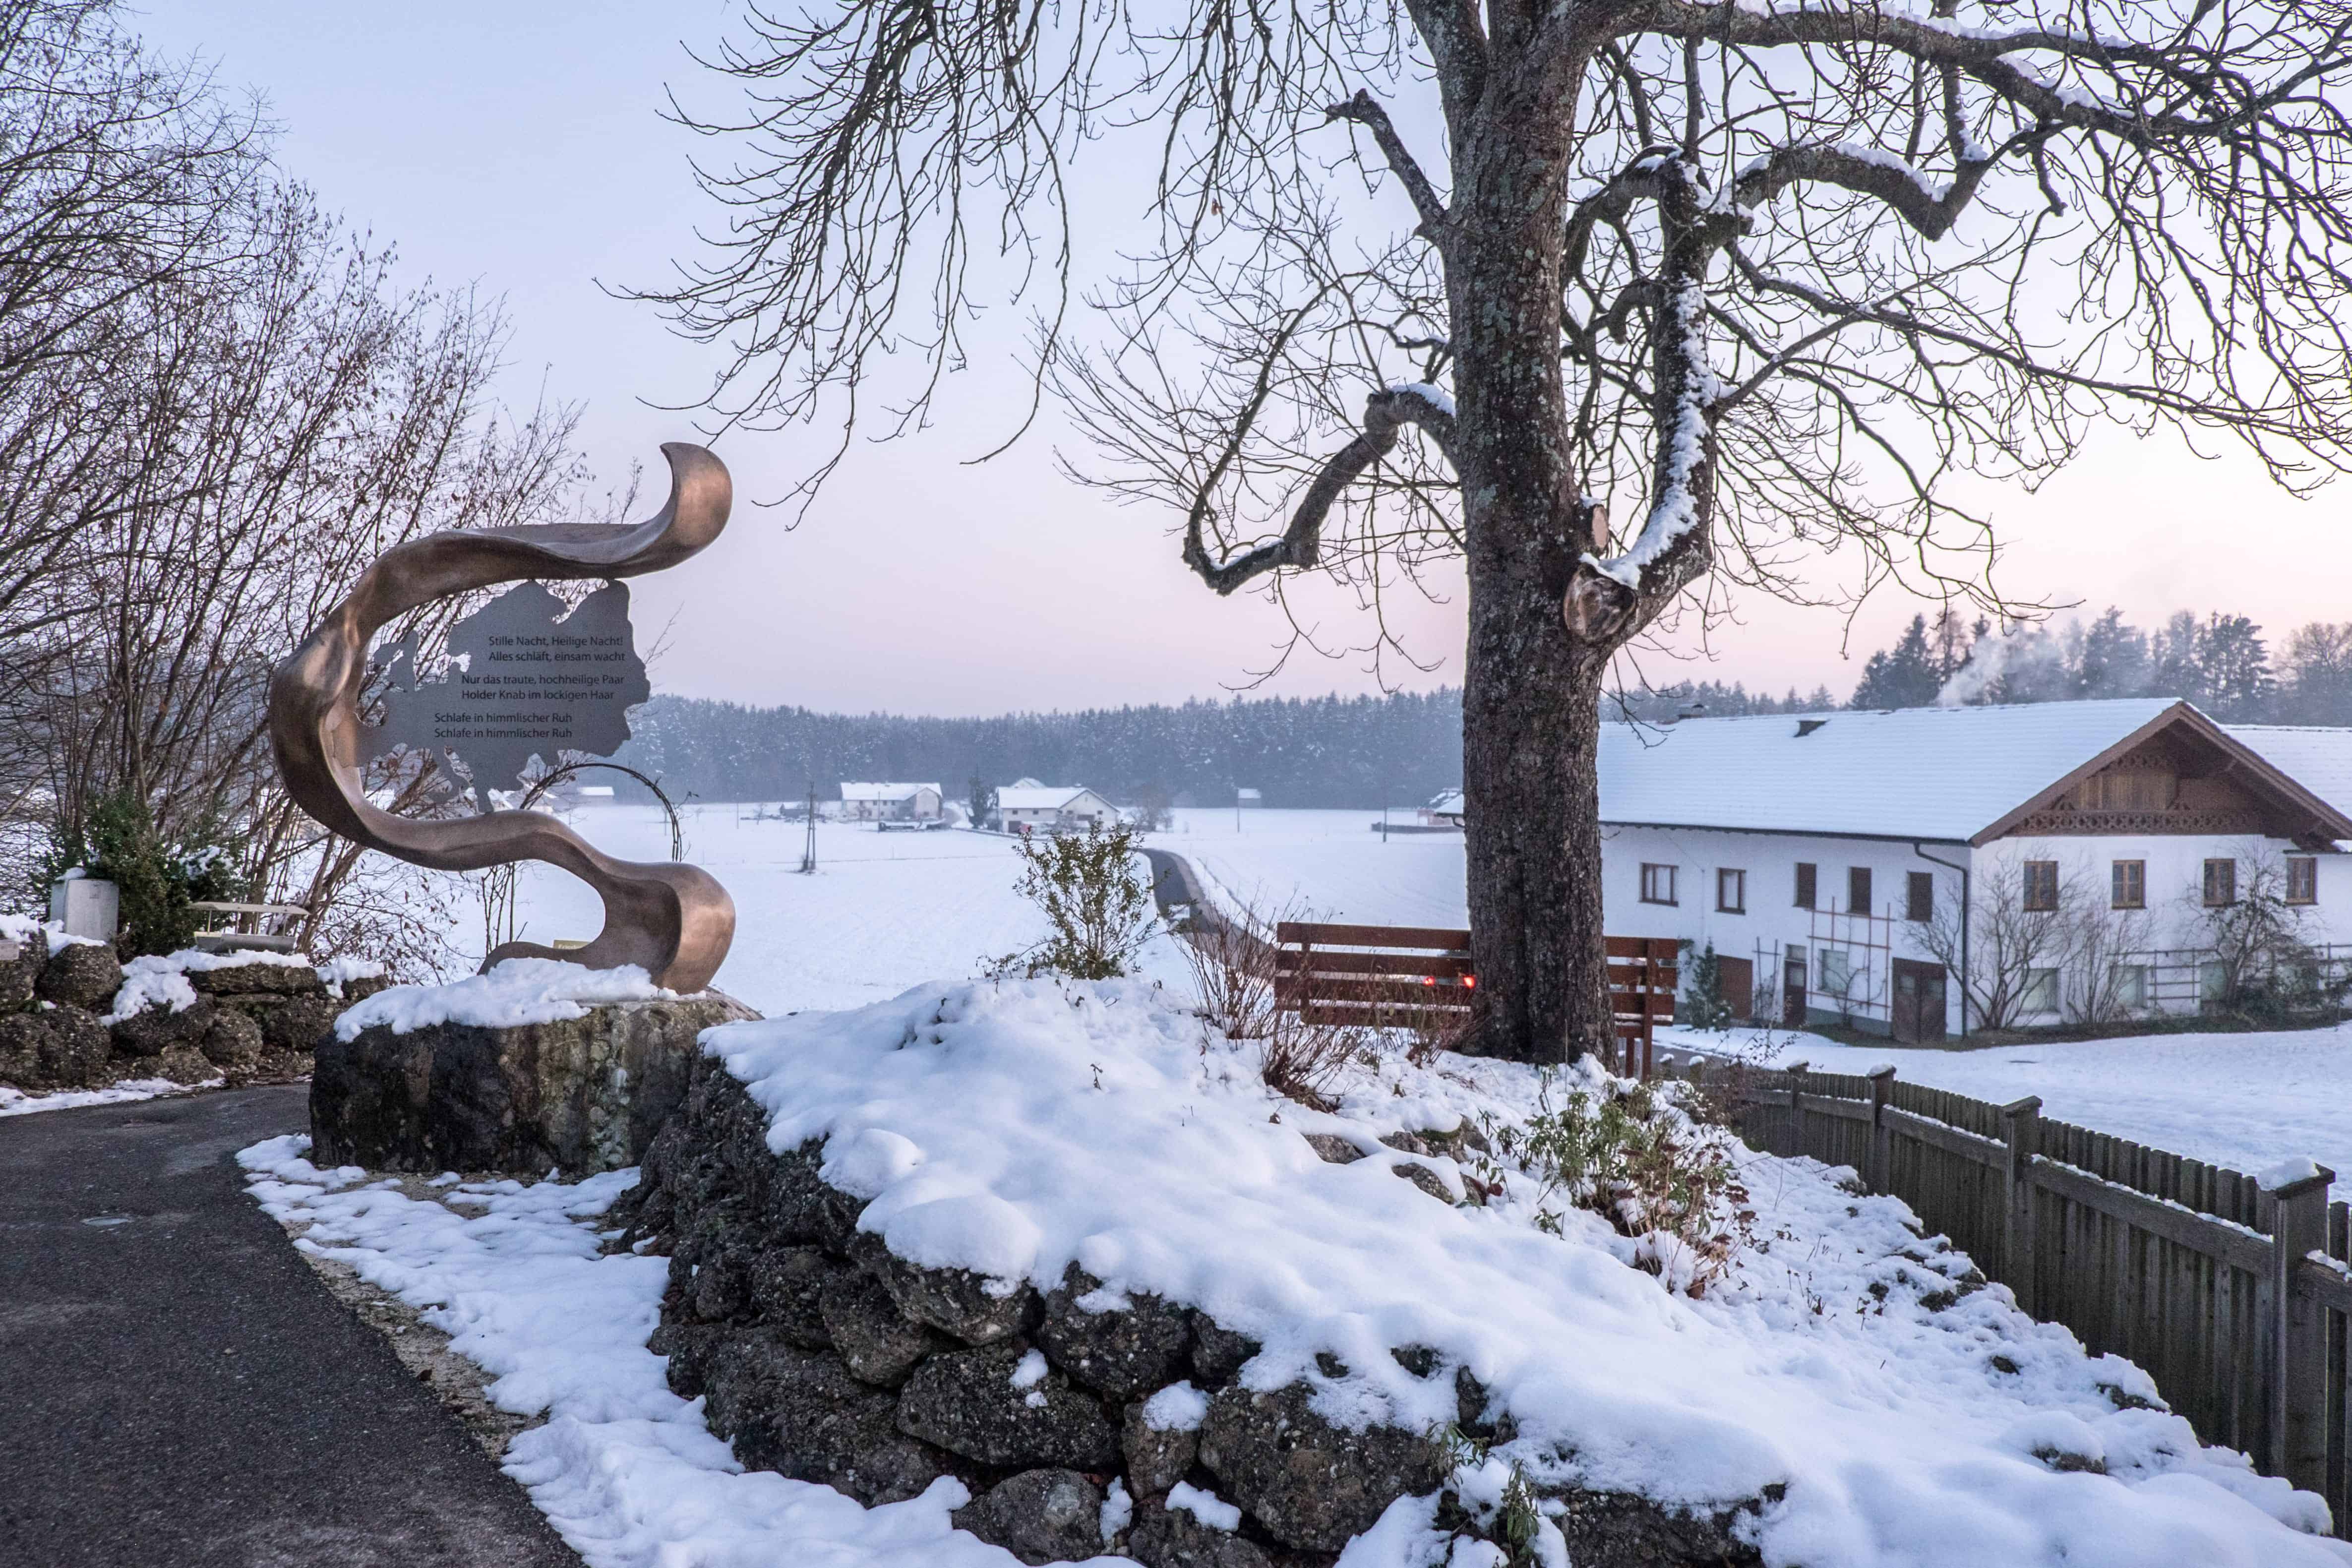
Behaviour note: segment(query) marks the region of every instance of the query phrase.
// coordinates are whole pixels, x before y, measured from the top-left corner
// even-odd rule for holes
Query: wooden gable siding
[[[2302,820],[2284,821],[2264,798],[2231,776],[2237,760],[2180,730],[2158,734],[2079,780],[2055,799],[2018,821],[2010,830],[2011,837],[2145,835],[2294,837],[2305,829]]]

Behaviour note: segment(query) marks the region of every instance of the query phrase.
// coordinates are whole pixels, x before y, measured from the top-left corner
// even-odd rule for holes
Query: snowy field
[[[2039,1095],[2045,1115],[2251,1174],[2305,1155],[2337,1172],[2352,1189],[2352,1026],[2305,1031],[2155,1036],[2092,1041],[2050,1042],[1966,1051],[1841,1046],[1813,1035],[1787,1031],[1672,1032],[1661,1037],[1704,1050],[1751,1055],[1767,1063],[1806,1062],[1819,1070],[1853,1074],[1891,1063],[1903,1079],[2000,1103]]]
[[[1152,835],[1150,843],[1184,856],[1211,884],[1211,894],[1233,908],[1246,904],[1266,914],[1294,902],[1303,916],[1342,922],[1463,927],[1467,924],[1463,839],[1460,834],[1392,835],[1386,842],[1369,826],[1380,820],[1380,811],[1234,810],[1179,809],[1168,832]],[[1391,822],[1412,820],[1409,810],[1392,809]]]
[[[1696,1298],[1642,1270],[1645,1257],[1683,1278],[1665,1233],[1627,1237],[1580,1207],[1542,1227],[1543,1184],[1516,1170],[1485,1207],[1450,1205],[1390,1176],[1383,1132],[1525,1116],[1538,1107],[1536,1074],[1498,1062],[1354,1064],[1332,1114],[1270,1099],[1248,1045],[1213,1040],[1148,986],[938,985],[857,1012],[728,1026],[711,1041],[774,1118],[773,1144],[829,1135],[826,1178],[871,1201],[862,1222],[909,1258],[1051,1285],[1074,1258],[1110,1283],[1202,1307],[1264,1343],[1244,1386],[1306,1382],[1328,1419],[1422,1426],[1453,1415],[1454,1380],[1404,1371],[1381,1347],[1413,1342],[1476,1374],[1514,1413],[1521,1436],[1455,1475],[1464,1496],[1498,1493],[1507,1460],[1559,1484],[1626,1489],[1702,1508],[1771,1495],[1748,1529],[1774,1568],[2144,1568],[2152,1562],[2244,1568],[2352,1563],[2352,1547],[2315,1538],[2325,1511],[2155,1409],[2116,1407],[2155,1393],[2141,1372],[2018,1313],[2002,1287],[1966,1289],[1967,1259],[1915,1237],[1899,1201],[1850,1196],[1818,1164],[1743,1154],[1766,1248]],[[623,1172],[573,1184],[443,1181],[433,1198],[305,1162],[306,1140],[289,1136],[245,1152],[256,1197],[319,1248],[415,1307],[492,1375],[495,1404],[546,1421],[517,1436],[504,1463],[592,1568],[728,1568],[783,1562],[841,1568],[1011,1568],[1012,1556],[951,1529],[965,1489],[946,1479],[911,1500],[867,1510],[828,1489],[740,1468],[645,1347],[667,1274],[661,1258],[601,1254],[598,1218],[632,1179]],[[1339,1568],[1444,1568],[1499,1558],[1452,1549],[1431,1497],[1402,1499],[1342,1555]],[[1299,1134],[1337,1134],[1368,1157],[1327,1165]],[[1549,1526],[1535,1545],[1546,1568],[1570,1568]],[[1453,1191],[1464,1173],[1441,1154],[1423,1162]]]
[[[816,873],[799,874],[806,834],[804,823],[753,819],[754,807],[716,804],[684,808],[685,858],[718,877],[736,902],[738,921],[733,946],[713,984],[768,1016],[864,1005],[933,979],[973,976],[987,960],[1021,949],[1043,935],[1043,921],[1013,890],[1022,865],[1010,839],[960,830],[880,833],[870,825],[819,823]],[[552,868],[527,864],[519,878],[520,937],[531,942],[593,938],[602,925],[601,904],[586,885]],[[671,859],[667,825],[657,806],[576,808],[565,820],[605,853],[632,860]],[[1172,981],[1182,974],[1181,960],[1164,941],[1146,960],[1147,973]]]

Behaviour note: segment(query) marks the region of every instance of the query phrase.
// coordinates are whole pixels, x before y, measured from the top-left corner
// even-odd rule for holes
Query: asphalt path
[[[197,1568],[331,1564],[337,1568],[578,1568],[578,1562],[520,1489],[401,1365],[381,1337],[340,1304],[245,1191],[234,1152],[263,1138],[307,1128],[307,1086],[294,1085],[0,1119],[0,1564],[30,1568]]]

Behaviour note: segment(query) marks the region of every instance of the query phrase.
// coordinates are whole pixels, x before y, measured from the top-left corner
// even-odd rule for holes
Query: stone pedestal
[[[760,1015],[719,993],[677,999],[598,1005],[579,1019],[498,1027],[444,1023],[397,1034],[380,1025],[348,1041],[331,1037],[317,1047],[310,1101],[314,1163],[412,1172],[491,1171],[534,1177],[556,1169],[573,1176],[634,1165],[685,1097],[701,1029]]]

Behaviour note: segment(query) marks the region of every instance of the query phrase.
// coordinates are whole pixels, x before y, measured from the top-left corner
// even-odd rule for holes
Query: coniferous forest
[[[841,779],[930,780],[963,801],[976,777],[986,787],[1029,775],[1052,784],[1086,784],[1121,804],[1153,798],[1203,805],[1230,804],[1236,787],[1259,788],[1267,806],[1365,807],[1418,802],[1459,782],[1461,700],[1458,689],[1381,697],[1248,700],[970,718],[840,715],[659,695],[633,717],[635,737],[618,759],[660,779],[676,799],[798,800],[814,781],[819,799],[835,797]],[[2262,627],[2244,616],[2179,612],[2156,627],[2138,627],[2113,608],[2095,617],[2001,629],[1949,613],[1916,616],[1891,647],[1870,654],[1852,695],[1842,702],[1827,687],[1773,698],[1734,681],[1682,682],[1611,698],[1610,708],[1654,721],[1698,708],[1713,717],[1772,712],[2152,696],[2185,697],[2223,721],[2352,725],[2352,624],[2313,623],[2292,631],[2274,652]]]

